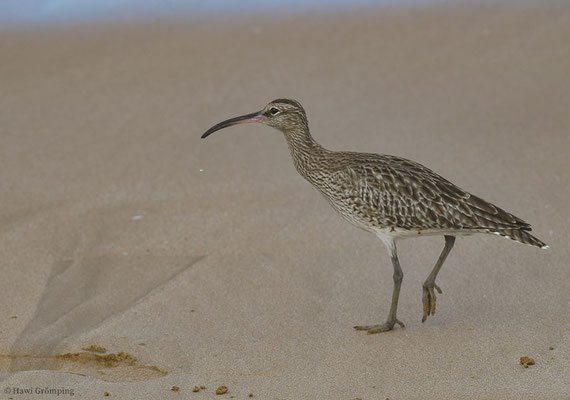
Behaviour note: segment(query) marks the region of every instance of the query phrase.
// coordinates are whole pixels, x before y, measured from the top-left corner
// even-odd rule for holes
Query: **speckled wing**
[[[332,178],[340,187],[347,211],[361,220],[362,225],[371,224],[380,228],[394,227],[410,230],[475,230],[479,231],[530,230],[530,225],[511,214],[461,189],[434,172],[420,164],[409,160],[394,156],[354,153],[349,153],[350,162],[344,165],[334,172]],[[344,215],[343,210],[338,210]]]

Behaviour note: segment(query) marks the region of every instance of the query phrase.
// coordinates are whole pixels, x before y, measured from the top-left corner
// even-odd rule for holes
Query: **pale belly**
[[[378,236],[387,237],[395,239],[402,239],[418,237],[425,236],[448,235],[453,236],[462,236],[471,235],[477,232],[476,231],[470,230],[461,230],[439,229],[425,229],[427,230],[415,229],[411,230],[394,227],[388,228],[379,228],[365,229],[370,231]]]
[[[442,229],[424,229],[418,228],[410,229],[406,229],[395,226],[383,226],[379,223],[375,221],[372,221],[353,213],[347,213],[339,209],[333,205],[333,207],[342,217],[353,225],[359,228],[370,232],[381,238],[391,239],[393,240],[419,237],[424,236],[449,235],[456,236],[462,236],[471,235],[477,232],[473,230],[461,230],[444,228]]]

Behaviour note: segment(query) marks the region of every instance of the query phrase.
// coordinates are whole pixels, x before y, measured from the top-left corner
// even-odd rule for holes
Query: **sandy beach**
[[[561,0],[496,3],[454,4],[354,9],[346,12],[252,15],[248,17],[144,22],[0,31],[0,267],[0,398],[230,399],[570,399],[570,315],[569,225],[570,177],[570,6]],[[545,251],[490,235],[459,238],[439,276],[438,313],[422,324],[421,286],[443,247],[443,238],[431,237],[399,242],[399,253],[404,275],[398,315],[407,327],[372,336],[354,330],[353,325],[384,322],[392,293],[392,267],[385,246],[375,237],[344,222],[320,194],[296,173],[282,133],[261,125],[244,125],[221,131],[203,141],[199,136],[216,122],[261,109],[270,99],[292,97],[304,104],[314,138],[329,149],[394,154],[420,162],[461,187],[532,223],[534,234],[552,247]],[[531,356],[536,363],[525,368],[518,362],[521,356]],[[220,385],[228,386],[226,394],[215,394]]]

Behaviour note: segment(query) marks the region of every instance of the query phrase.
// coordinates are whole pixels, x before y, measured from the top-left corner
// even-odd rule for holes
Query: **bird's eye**
[[[273,107],[269,110],[272,115],[275,115],[280,112],[279,111],[277,108]]]

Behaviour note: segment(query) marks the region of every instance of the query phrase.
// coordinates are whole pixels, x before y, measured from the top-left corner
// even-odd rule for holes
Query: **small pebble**
[[[554,347],[553,346],[549,346],[549,350],[554,350]]]
[[[108,397],[109,396],[110,396],[109,392],[104,392],[104,396]]]
[[[250,398],[254,396],[253,393],[249,393],[248,397],[250,397]]]
[[[196,386],[194,386],[192,390],[194,392],[198,392],[200,389],[200,387]]]
[[[224,385],[220,385],[216,390],[216,394],[219,395],[227,393],[228,389],[228,387]]]
[[[528,368],[528,365],[534,365],[535,363],[534,359],[530,357],[526,356],[521,356],[520,359],[520,364],[523,365],[524,368]]]
[[[178,392],[180,388],[177,386],[172,386],[171,390],[175,392]]]
[[[200,385],[200,389],[204,390],[206,388],[205,385]]]

